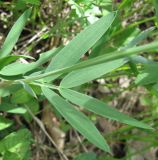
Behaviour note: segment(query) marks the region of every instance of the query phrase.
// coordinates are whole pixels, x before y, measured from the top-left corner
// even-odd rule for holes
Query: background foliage
[[[46,0],[15,0],[11,1],[0,1],[0,43],[1,47],[0,52],[0,95],[1,99],[0,108],[0,155],[1,159],[8,160],[12,159],[19,160],[33,159],[42,160],[48,159],[52,160],[61,159],[85,160],[120,159],[130,160],[143,159],[157,159],[157,95],[158,97],[157,58],[158,45],[157,36],[158,6],[156,0],[145,0],[141,1],[137,0],[130,1],[126,0],[119,1],[105,0],[58,0],[54,1]]]

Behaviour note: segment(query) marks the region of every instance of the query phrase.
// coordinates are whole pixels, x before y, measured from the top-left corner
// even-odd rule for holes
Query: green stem
[[[81,62],[69,67],[67,67],[53,71],[45,73],[35,76],[29,77],[23,80],[23,81],[28,82],[35,80],[38,80],[47,77],[55,75],[59,75],[61,74],[70,72],[74,70],[85,68],[90,66],[99,64],[107,62],[118,59],[123,58],[125,58],[131,55],[136,54],[142,52],[152,51],[153,50],[158,49],[158,41],[154,42],[152,42],[152,43],[136,47],[121,51],[115,51],[101,56],[95,57],[97,58],[92,58],[92,59]]]
[[[51,84],[51,85],[47,83],[48,84],[44,83],[32,82],[30,84],[42,87],[46,87],[52,89],[59,90],[59,87]]]

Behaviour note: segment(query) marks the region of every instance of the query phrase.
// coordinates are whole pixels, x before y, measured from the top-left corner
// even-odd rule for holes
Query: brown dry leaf
[[[45,107],[44,111],[43,109],[42,117],[42,121],[51,137],[54,141],[60,150],[63,150],[64,149],[65,133],[59,128],[60,124],[58,121],[56,117],[53,113],[50,107]]]

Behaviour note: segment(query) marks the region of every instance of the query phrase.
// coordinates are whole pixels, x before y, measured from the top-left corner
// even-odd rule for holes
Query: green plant
[[[136,46],[139,42],[146,38],[153,30],[153,27],[143,32],[135,34],[132,40],[127,40],[129,33],[122,38],[127,42],[122,41],[117,44],[117,49],[109,46],[103,47],[104,42],[111,38],[113,42],[119,33],[115,31],[115,27],[121,28],[115,24],[118,19],[117,12],[111,12],[94,23],[90,25],[75,37],[68,45],[42,53],[37,61],[25,64],[18,61],[17,60],[21,58],[26,58],[33,59],[33,57],[22,55],[18,55],[10,54],[17,41],[24,26],[31,13],[31,9],[27,9],[14,25],[8,35],[0,51],[0,69],[1,86],[0,91],[1,101],[0,110],[10,113],[23,115],[27,121],[35,117],[39,107],[38,102],[38,98],[47,98],[52,105],[65,119],[69,123],[92,143],[101,149],[110,153],[110,149],[106,141],[86,115],[81,112],[80,109],[76,109],[74,105],[82,107],[103,117],[118,121],[126,124],[145,129],[153,129],[146,124],[119,112],[105,103],[99,100],[84,94],[77,92],[74,88],[109,73],[112,74],[119,71],[121,67],[128,66],[129,70],[137,76],[136,84],[145,85],[150,83],[154,84],[154,88],[156,91],[157,78],[153,72],[153,68],[157,67],[156,63],[150,62],[144,57],[135,55],[141,52],[145,52],[156,51],[158,48],[158,43],[157,41],[144,45]],[[22,129],[17,132],[11,133],[0,141],[0,152],[3,158],[7,160],[12,157],[17,160],[22,159],[28,159],[30,156],[27,156],[31,142],[30,132],[26,129]],[[12,121],[3,116],[0,123],[0,130],[7,128],[13,124]],[[89,59],[84,61],[80,58],[92,48]],[[137,69],[137,64],[145,65],[146,69],[142,71],[142,73],[138,74]],[[59,85],[55,85],[54,80],[58,79],[62,80]],[[50,61],[48,67],[43,67],[43,64]],[[124,33],[132,29],[128,28],[129,29],[121,31]],[[15,145],[10,146],[10,142]],[[16,141],[17,137],[21,138]],[[151,86],[148,87],[151,91]]]

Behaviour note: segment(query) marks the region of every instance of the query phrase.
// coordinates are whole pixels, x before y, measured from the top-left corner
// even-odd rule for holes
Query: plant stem
[[[158,49],[158,41],[156,41],[148,44],[136,47],[121,51],[115,51],[101,56],[95,57],[97,58],[92,58],[92,59],[81,62],[69,67],[62,68],[57,70],[45,73],[35,76],[29,77],[25,79],[23,79],[23,81],[28,82],[35,80],[38,80],[47,77],[51,76],[70,72],[76,70],[88,67],[90,66],[99,64],[107,62],[118,59],[123,58],[127,58],[127,57],[132,55],[135,54],[142,52],[152,51],[153,50]]]
[[[69,160],[65,154],[64,155],[63,151],[60,150],[52,138],[48,133],[45,128],[44,125],[40,119],[39,119],[35,116],[34,115],[30,109],[26,106],[25,107],[30,115],[31,115],[34,120],[38,125],[40,128],[51,142],[57,150],[57,151],[61,157],[65,160]]]

